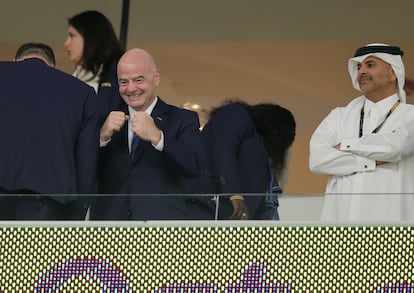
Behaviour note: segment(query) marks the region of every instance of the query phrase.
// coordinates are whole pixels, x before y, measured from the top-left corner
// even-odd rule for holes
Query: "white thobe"
[[[393,95],[375,104],[378,110],[377,122],[370,122],[370,109],[374,105],[363,96],[356,98],[345,107],[339,107],[332,110],[316,129],[310,140],[310,149],[309,166],[311,171],[318,174],[329,174],[321,220],[326,221],[390,222],[401,221],[414,221],[414,105],[402,103],[398,105],[376,134],[371,133],[385,118],[388,112],[398,99],[397,95]],[[364,111],[363,136],[359,138],[360,119],[361,109],[365,104]],[[385,161],[385,164],[376,165],[376,161]],[[338,144],[342,144],[339,150],[334,147]]]

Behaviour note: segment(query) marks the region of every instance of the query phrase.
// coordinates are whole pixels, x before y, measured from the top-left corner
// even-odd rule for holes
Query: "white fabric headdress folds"
[[[378,43],[373,43],[360,48],[356,52],[353,58],[350,58],[348,62],[348,68],[354,88],[360,90],[358,79],[358,64],[365,60],[369,56],[373,56],[378,58],[391,65],[397,77],[398,83],[398,88],[397,93],[401,102],[406,104],[406,94],[404,90],[405,76],[405,70],[404,65],[402,59],[403,53],[399,47]]]

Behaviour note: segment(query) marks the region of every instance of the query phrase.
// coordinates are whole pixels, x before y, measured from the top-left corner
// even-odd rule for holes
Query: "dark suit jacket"
[[[70,75],[48,66],[42,60],[34,58],[18,62],[0,62],[0,131],[1,135],[0,152],[0,188],[7,190],[30,190],[36,193],[55,194],[96,193],[96,166],[99,147],[99,135],[96,112],[97,106],[96,96],[92,88]],[[55,197],[63,202],[69,198]]]
[[[210,190],[212,181],[215,186],[215,192],[229,194],[254,193],[264,194],[268,191],[270,182],[270,172],[267,154],[253,123],[248,113],[242,105],[236,103],[225,106],[215,113],[202,130],[202,140],[206,153],[207,159],[205,160],[208,178],[205,173],[200,186],[206,190]],[[245,201],[249,209],[249,219],[261,218],[257,213],[263,208],[264,202],[264,196],[246,196]],[[226,197],[221,197],[219,209],[219,219],[229,219],[232,213],[232,206],[230,200]]]
[[[131,161],[128,146],[128,126],[126,122],[121,130],[113,135],[108,145],[101,148],[99,175],[99,192],[105,194],[183,194],[188,193],[186,179],[198,176],[200,171],[199,161],[197,152],[200,142],[198,117],[196,113],[167,104],[159,99],[151,114],[157,127],[163,131],[164,137],[164,151],[158,151],[147,141],[141,140],[137,152],[135,161]],[[93,219],[125,219],[128,205],[134,219],[143,220],[178,219],[193,218],[188,213],[194,211],[187,209],[189,198],[174,196],[153,196],[111,197],[101,197],[94,206],[92,215]],[[128,112],[128,108],[124,104],[122,111]]]

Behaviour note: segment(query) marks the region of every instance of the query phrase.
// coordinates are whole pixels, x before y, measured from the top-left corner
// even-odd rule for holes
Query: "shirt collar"
[[[145,111],[147,114],[151,115],[152,112],[158,100],[158,99],[157,95],[154,100]],[[133,118],[135,112],[136,112],[132,107],[128,106],[129,113],[131,118]]]
[[[368,99],[366,97],[365,100],[365,106],[364,106],[367,111],[371,110],[374,106],[375,107],[377,108],[380,115],[387,113],[396,102],[399,99],[397,93],[394,94],[376,103],[374,103]]]

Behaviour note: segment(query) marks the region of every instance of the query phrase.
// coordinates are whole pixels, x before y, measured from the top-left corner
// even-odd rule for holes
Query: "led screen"
[[[151,226],[147,225],[99,227],[95,226],[59,227],[40,226],[36,227],[0,227],[0,292],[298,292],[413,292],[414,237],[412,227],[352,227],[270,226],[266,225],[240,226],[200,225]]]

